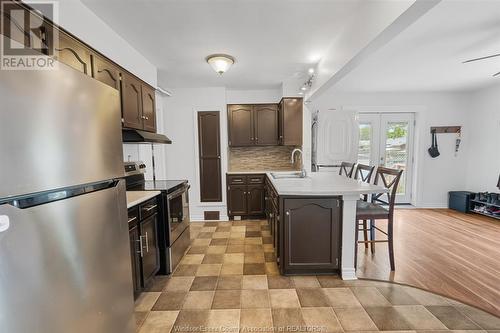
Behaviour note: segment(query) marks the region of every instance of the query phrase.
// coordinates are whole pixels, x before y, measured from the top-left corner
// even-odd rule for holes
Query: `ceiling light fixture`
[[[232,56],[224,54],[214,54],[207,56],[205,59],[210,66],[219,74],[221,75],[227,71],[234,64],[235,60]]]
[[[310,75],[314,74],[315,71],[314,68],[309,68],[308,72],[309,74]]]

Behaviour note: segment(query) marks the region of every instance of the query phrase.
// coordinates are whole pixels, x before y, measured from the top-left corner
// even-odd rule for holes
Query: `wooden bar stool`
[[[345,162],[341,162],[339,173],[339,175],[344,175],[349,178],[352,178],[353,173],[354,169],[355,163]]]
[[[388,242],[389,255],[391,271],[395,271],[393,239],[393,220],[395,199],[398,186],[403,170],[397,170],[379,166],[377,169],[374,184],[376,185],[380,184],[389,190],[389,192],[376,194],[372,195],[371,202],[360,200],[357,203],[357,213],[356,215],[357,221],[364,220],[370,220],[370,228],[363,228],[370,231],[370,240],[358,241],[358,230],[356,233],[356,240],[357,244],[361,243],[370,244],[372,253],[375,253],[375,243],[384,242]],[[379,219],[384,219],[388,220],[387,231],[382,230],[376,226],[375,221]],[[376,230],[388,236],[386,240],[376,240],[375,233]],[[382,199],[387,194],[387,202]],[[381,204],[389,207],[387,208],[382,206]]]
[[[370,183],[375,166],[371,166],[362,164],[357,164],[355,173],[354,174],[354,179],[362,181],[366,183]],[[362,222],[357,221],[358,225],[358,229],[357,232],[363,230],[364,241],[368,241],[368,237],[367,220],[362,220]],[[368,201],[368,194],[365,194],[361,196],[363,201]],[[368,243],[365,243],[365,248],[368,249]]]

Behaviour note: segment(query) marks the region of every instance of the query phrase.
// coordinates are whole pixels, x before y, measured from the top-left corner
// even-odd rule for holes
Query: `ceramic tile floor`
[[[275,262],[269,229],[266,221],[218,222],[191,223],[192,246],[172,276],[157,277],[153,286],[141,295],[136,304],[137,331],[141,333],[162,332],[318,332],[393,331],[441,333],[448,331],[462,332],[466,331],[500,333],[500,319],[479,310],[443,297],[413,288],[388,283],[362,280],[344,281],[335,276],[302,276],[288,277],[280,276]]]

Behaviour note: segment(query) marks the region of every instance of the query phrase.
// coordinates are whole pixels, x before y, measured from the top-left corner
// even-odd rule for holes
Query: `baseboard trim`
[[[205,222],[204,215],[200,215],[196,214],[198,215],[192,215],[190,216],[190,220],[193,222]],[[229,217],[226,215],[220,215],[220,219],[218,220],[210,220],[209,222],[225,221],[229,221]]]
[[[357,279],[354,268],[342,268],[341,271],[341,276],[342,280],[357,280]]]
[[[430,208],[428,209],[435,208],[448,208],[448,204],[446,203],[422,203],[417,205],[416,204],[416,208]]]

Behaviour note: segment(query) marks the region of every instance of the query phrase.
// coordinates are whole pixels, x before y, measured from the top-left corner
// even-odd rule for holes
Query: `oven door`
[[[170,230],[169,245],[168,243],[169,248],[179,237],[182,233],[189,225],[190,220],[189,213],[189,203],[188,190],[190,186],[186,184],[186,185],[175,191],[167,195],[168,215],[168,223]]]

